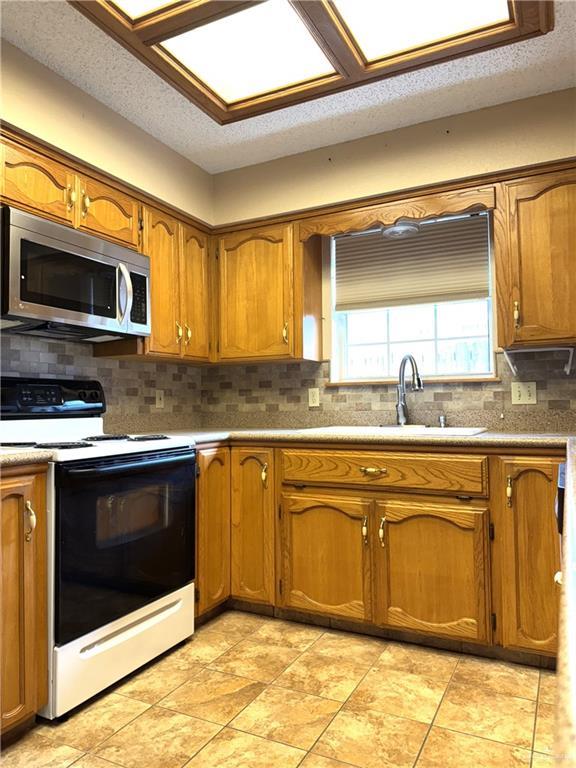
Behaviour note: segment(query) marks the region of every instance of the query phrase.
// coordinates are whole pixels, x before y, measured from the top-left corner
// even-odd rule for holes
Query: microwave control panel
[[[147,280],[146,276],[137,273],[131,272],[130,275],[133,287],[133,302],[130,314],[130,318],[131,322],[139,324],[146,325],[148,313],[147,310]]]

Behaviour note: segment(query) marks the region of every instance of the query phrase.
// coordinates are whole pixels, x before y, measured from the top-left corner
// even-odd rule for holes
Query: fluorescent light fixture
[[[173,4],[175,0],[166,0],[162,2],[159,0],[112,0],[113,4],[131,18],[134,19],[138,18],[152,12]]]
[[[207,24],[162,42],[162,47],[228,104],[332,74],[335,70],[300,18],[286,0],[268,0],[263,3]]]
[[[511,20],[507,0],[395,0],[391,2],[368,0],[333,0],[337,10],[368,61],[373,61],[440,41],[444,39],[481,29]]]

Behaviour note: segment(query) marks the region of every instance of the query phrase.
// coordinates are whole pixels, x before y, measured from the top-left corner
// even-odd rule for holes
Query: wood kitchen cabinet
[[[280,575],[282,587],[280,597],[282,607],[365,621],[372,619],[370,523],[371,501],[364,499],[337,496],[317,489],[310,493],[283,493],[281,497],[280,546]]]
[[[478,642],[487,642],[489,638],[488,537],[488,513],[485,507],[454,499],[428,501],[387,499],[376,501],[373,526],[378,532],[372,539],[375,545],[375,580],[377,595],[376,624]]]
[[[504,347],[523,346],[542,346],[547,344],[576,343],[576,272],[574,268],[574,255],[576,251],[576,170],[536,176],[502,184],[502,207],[505,212],[495,217],[495,243],[499,344]]]
[[[232,447],[231,452],[232,500],[231,517],[231,593],[233,597],[261,603],[273,604],[275,592],[274,537],[275,507],[274,484],[274,451],[268,448]]]
[[[141,246],[140,207],[139,201],[110,185],[85,175],[80,175],[64,164],[3,138],[2,145],[3,164],[2,173],[2,201],[85,231],[96,236],[113,240],[126,247],[137,249]]]
[[[559,589],[554,580],[555,573],[560,570],[560,543],[554,513],[559,459],[521,457],[500,460],[499,490],[494,495],[502,531],[502,645],[527,650],[555,653],[557,646]]]
[[[196,578],[197,612],[199,616],[230,597],[230,562],[231,558],[230,535],[230,449],[226,447],[201,449],[197,453],[199,473],[197,488],[197,570]]]
[[[46,534],[45,469],[40,466],[4,467],[0,484],[2,522],[0,532],[1,568],[1,630],[1,729],[2,733],[32,717],[47,702],[47,676]]]

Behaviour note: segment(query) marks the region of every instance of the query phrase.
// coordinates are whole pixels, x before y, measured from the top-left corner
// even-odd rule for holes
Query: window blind
[[[402,240],[387,240],[377,231],[334,237],[335,277],[335,303],[337,311],[481,298],[489,296],[489,258],[490,244],[488,215],[484,213],[464,217],[439,219],[432,222],[422,223],[418,234]]]

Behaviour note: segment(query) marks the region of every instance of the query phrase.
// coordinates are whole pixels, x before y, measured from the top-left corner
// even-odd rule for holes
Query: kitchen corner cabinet
[[[552,459],[520,457],[500,460],[500,488],[495,496],[502,532],[502,637],[503,645],[530,651],[556,653],[559,603],[559,590],[554,580],[555,573],[560,569],[560,543],[554,514],[559,460]]]
[[[375,540],[375,580],[377,591],[377,610],[376,623],[385,626],[479,642],[488,642],[489,591],[487,581],[488,544],[487,539],[487,508],[469,502],[451,499],[439,501],[385,500],[375,502],[374,526],[379,533]]]
[[[231,512],[231,597],[274,605],[275,590],[274,541],[275,507],[274,476],[274,454],[271,448],[232,447],[231,452],[232,503]]]
[[[3,138],[2,145],[3,164],[2,171],[2,201],[85,231],[98,236],[113,240],[126,247],[137,249],[140,245],[140,206],[137,200],[121,192],[114,187],[85,175],[79,175],[65,165],[34,151]]]
[[[505,211],[505,226],[501,214],[495,217],[495,249],[498,304],[499,344],[503,347],[542,346],[548,344],[576,343],[576,272],[574,268],[574,255],[576,251],[576,170],[529,177],[524,180],[502,183],[500,208]]]
[[[280,600],[282,607],[365,621],[370,621],[372,617],[371,574],[371,550],[369,545],[371,504],[369,500],[336,496],[327,492],[315,491],[311,493],[282,493],[281,500],[280,536],[281,545],[280,566],[281,587]]]
[[[1,729],[3,733],[32,717],[47,702],[47,691],[46,546],[45,475],[42,468],[37,466],[4,467],[0,484],[2,525],[0,531],[1,569]]]
[[[199,449],[197,456],[199,475],[197,486],[197,572],[196,581],[197,603],[197,614],[201,615],[227,599],[230,595],[230,451],[227,447]]]
[[[277,225],[228,234],[220,238],[217,249],[219,310],[218,335],[218,358],[223,361],[241,361],[303,358],[320,360],[321,282],[321,254],[319,241],[294,249],[293,225]]]

